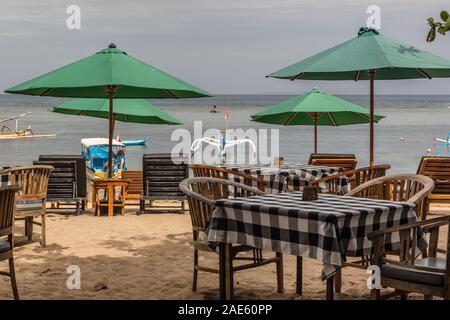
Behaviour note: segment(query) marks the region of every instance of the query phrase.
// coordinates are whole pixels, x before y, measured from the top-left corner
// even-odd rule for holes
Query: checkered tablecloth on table
[[[226,199],[217,201],[217,208],[212,215],[208,229],[207,238],[210,242],[221,242],[248,245],[256,248],[316,259],[323,262],[322,279],[326,279],[340,269],[348,256],[360,257],[371,254],[372,242],[367,239],[367,234],[374,231],[407,223],[418,222],[417,216],[414,211],[414,205],[409,203],[320,194],[318,201],[302,201],[302,192],[292,192],[242,198]],[[399,248],[399,237],[398,232],[386,237],[385,250],[395,250]],[[418,235],[418,249],[426,248],[426,241],[421,231]]]
[[[224,167],[251,175],[261,177],[269,182],[269,189],[265,192],[272,193],[278,193],[288,191],[300,191],[311,181],[325,177],[329,175],[343,171],[342,168],[335,167],[317,166],[301,164],[288,164],[277,166],[271,166],[244,164],[228,165],[220,165]],[[344,176],[339,178],[339,182],[340,194],[344,194],[348,192],[348,187],[349,183],[348,178]],[[324,190],[326,190],[327,186],[322,184],[320,187]]]

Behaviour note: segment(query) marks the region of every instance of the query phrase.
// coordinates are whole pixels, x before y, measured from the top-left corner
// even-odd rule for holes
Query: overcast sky
[[[366,9],[371,4],[381,6],[382,32],[390,36],[450,59],[450,34],[446,37],[438,36],[434,44],[427,44],[425,40],[428,29],[426,19],[429,15],[437,17],[442,9],[450,9],[450,1],[432,0],[339,0],[152,0],[0,0],[0,91],[9,87],[94,53],[112,42],[133,56],[215,94],[243,94],[247,93],[268,94],[297,94],[316,86],[335,94],[367,94],[369,83],[348,81],[338,82],[294,81],[266,79],[265,75],[355,36],[360,26],[365,26],[367,18]],[[392,94],[450,94],[450,79],[432,79],[434,80],[378,81],[377,93]],[[67,8],[71,3],[81,7],[81,30],[68,30],[66,26]]]

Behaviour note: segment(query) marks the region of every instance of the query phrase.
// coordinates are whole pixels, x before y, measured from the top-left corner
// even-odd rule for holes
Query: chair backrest
[[[250,175],[227,168],[220,167],[201,164],[192,164],[188,167],[193,171],[194,177],[205,177],[216,178],[234,181],[249,186],[254,187],[258,189],[263,192],[266,192],[267,187],[269,186],[269,182],[262,178]]]
[[[186,196],[189,204],[189,208],[194,234],[194,239],[198,231],[204,231],[208,223],[210,217],[215,207],[215,200],[233,197],[245,197],[264,194],[263,192],[255,188],[232,181],[219,178],[194,177],[183,180],[180,184],[180,189]],[[230,189],[234,190],[231,194]]]
[[[101,180],[97,180],[96,179],[95,184],[98,194],[101,190],[105,190],[108,188],[114,188],[113,192],[114,198],[114,200],[120,200],[120,204],[122,204],[123,205],[126,200],[128,194],[129,188],[129,181],[124,180],[112,179],[105,179]],[[100,201],[100,197],[101,196],[97,195],[97,201]],[[107,198],[108,197],[108,193],[106,191],[105,197]],[[118,194],[117,191],[118,188],[120,188],[120,192]],[[117,194],[119,197],[119,199],[116,199]],[[111,181],[113,181],[113,184],[111,184]]]
[[[139,170],[126,170],[122,171],[122,179],[125,180],[129,181],[128,194],[128,196],[138,196],[142,195],[143,191],[143,171]]]
[[[308,164],[313,165],[321,166],[336,167],[342,168],[345,170],[353,170],[356,168],[357,160],[355,154],[336,154],[316,153],[311,154],[309,159]]]
[[[39,161],[44,161],[48,163],[62,161],[75,161],[77,166],[76,171],[76,194],[77,198],[85,198],[87,195],[87,182],[86,165],[86,161],[82,155],[39,155]]]
[[[8,185],[15,185],[19,188],[16,194],[16,200],[35,200],[40,199],[44,201],[46,197],[47,192],[49,175],[53,168],[52,166],[38,165],[39,166],[21,167],[16,167],[0,171],[1,176],[8,175]]]
[[[421,160],[418,168],[417,173],[423,175],[428,176],[434,180],[435,186],[432,192],[433,195],[439,195],[448,197],[447,201],[450,201],[450,157],[432,157],[424,156]]]
[[[385,176],[387,171],[392,167],[386,164],[381,165],[376,165],[371,167],[367,167],[341,172],[327,176],[323,178],[310,182],[311,186],[326,184],[326,193],[333,194],[342,194],[340,189],[341,185],[340,183],[342,178],[347,178],[350,186],[349,190],[352,190],[361,185],[367,182],[377,178]]]
[[[15,194],[17,190],[17,186],[9,186],[5,187],[1,187],[0,190],[0,237],[12,235],[13,231],[14,216]]]
[[[413,203],[416,205],[416,215],[423,220],[427,218],[426,217],[428,206],[428,197],[434,186],[433,180],[430,178],[422,175],[406,174],[394,175],[386,176],[374,179],[363,184],[350,191],[347,195],[350,196],[370,198]]]
[[[184,179],[188,177],[188,158],[183,156],[173,159],[171,153],[161,153],[159,154],[145,154],[143,157],[143,195],[148,198],[157,200],[158,199],[176,199],[181,200],[185,198],[183,193],[179,190],[179,183]]]
[[[33,164],[36,165],[50,165],[54,168],[49,176],[48,184],[47,197],[46,199],[50,201],[65,200],[69,200],[77,198],[77,166],[76,161],[59,161],[53,160],[51,161],[34,161]]]

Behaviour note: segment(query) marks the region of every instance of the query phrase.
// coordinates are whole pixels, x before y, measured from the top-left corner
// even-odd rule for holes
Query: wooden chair
[[[416,208],[416,214],[420,220],[426,220],[427,199],[434,185],[433,180],[425,176],[410,174],[405,174],[401,175],[393,175],[381,177],[371,180],[350,191],[346,196],[350,196],[386,200],[392,201],[407,202],[415,204]],[[365,256],[357,260],[344,263],[343,267],[351,267],[367,269],[371,262],[371,256]],[[340,270],[335,276],[335,284],[336,292],[340,292],[342,281],[342,274]]]
[[[400,175],[393,175],[377,178],[363,184],[349,192],[347,196],[363,197],[367,198],[380,199],[392,201],[404,201],[414,203],[416,207],[415,211],[419,219],[424,220],[426,219],[428,204],[428,198],[434,187],[434,183],[432,179],[423,175],[405,174]]]
[[[356,168],[357,160],[355,154],[336,154],[316,153],[311,154],[309,159],[308,164],[313,165],[320,166],[337,167],[342,168],[346,171],[349,170],[353,170]]]
[[[345,171],[330,175],[320,179],[310,182],[310,186],[319,186],[324,184],[327,186],[326,193],[331,194],[340,194],[340,186],[339,182],[342,177],[348,177],[350,185],[350,191],[361,185],[367,182],[377,178],[382,177],[386,175],[386,171],[390,169],[392,166],[385,164],[370,167],[366,167],[352,170]]]
[[[101,209],[102,207],[107,208],[108,216],[113,216],[115,207],[120,209],[120,214],[124,217],[124,208],[125,208],[129,185],[129,182],[124,180],[110,179],[106,179],[104,180],[100,180],[94,181],[95,203],[95,214],[100,217]],[[118,193],[118,197],[116,199],[116,192],[119,187],[121,191]],[[100,194],[102,191],[103,195]]]
[[[38,165],[39,166],[23,167],[17,167],[0,171],[0,176],[8,176],[8,184],[13,185],[17,185],[18,189],[16,197],[15,219],[20,220],[25,220],[25,234],[30,242],[32,240],[33,232],[33,225],[39,225],[41,228],[41,245],[46,247],[46,228],[45,224],[46,220],[46,200],[49,176],[53,168],[52,166]],[[36,217],[41,217],[41,223],[32,220]]]
[[[0,188],[0,262],[8,260],[9,262],[9,272],[0,271],[0,275],[10,277],[13,294],[15,300],[19,300],[19,295],[16,281],[13,250],[14,252],[14,216],[15,194],[18,188],[14,186]]]
[[[400,295],[402,299],[407,299],[407,295],[412,292],[424,294],[426,299],[436,296],[442,297],[448,301],[450,297],[450,216],[445,216],[432,219],[385,229],[373,232],[368,235],[368,239],[373,241],[374,253],[373,263],[380,268],[380,283],[382,287],[395,288],[394,292],[381,296],[379,288],[372,289],[372,299],[388,298],[396,295]],[[385,237],[394,233],[399,233],[400,239],[400,254],[395,261],[384,249]],[[422,258],[416,258],[416,246],[418,235],[418,231],[420,228],[426,233],[430,233],[427,250],[422,253]],[[446,250],[441,250],[438,246],[439,228],[446,225],[447,233]],[[437,255],[439,253],[445,253],[445,258]]]
[[[184,203],[186,199],[184,194],[179,190],[179,183],[184,179],[188,177],[188,158],[182,155],[174,159],[170,153],[159,153],[155,154],[143,154],[143,192],[140,201],[140,212],[141,214],[145,212],[147,201],[151,205],[154,200],[176,200],[180,201],[180,207],[176,207],[183,211],[185,210]]]
[[[122,172],[122,179],[128,181],[129,181],[128,193],[127,195],[126,202],[134,201],[138,201],[139,202],[142,195],[143,189],[143,171],[139,170],[125,170],[123,171]]]
[[[233,189],[233,197],[245,197],[264,194],[261,190],[235,182],[219,178],[196,177],[183,180],[180,184],[180,189],[186,194],[188,202],[192,225],[194,254],[193,292],[197,290],[197,283],[198,271],[203,271],[217,273],[219,270],[199,265],[199,251],[213,252],[218,253],[211,248],[206,240],[201,239],[201,233],[205,232],[210,217],[216,206],[215,200],[227,198],[231,196],[230,189]],[[234,272],[264,265],[271,263],[276,263],[277,267],[277,284],[278,292],[283,292],[283,258],[281,253],[276,253],[275,258],[263,258],[261,250],[251,247],[243,245],[232,245],[232,261],[237,261],[242,260],[251,262],[231,267]],[[253,255],[244,257],[237,255],[240,253],[252,251]],[[228,284],[233,288],[232,284]]]
[[[226,168],[200,164],[192,164],[188,167],[193,171],[194,177],[206,177],[223,179],[238,182],[248,186],[254,187],[263,192],[266,192],[266,188],[269,186],[269,182],[259,177],[257,177],[233,170]]]
[[[429,198],[429,203],[446,203],[450,202],[450,157],[432,157],[424,156],[421,160],[418,168],[417,173],[423,175],[428,176],[434,180],[435,186]]]

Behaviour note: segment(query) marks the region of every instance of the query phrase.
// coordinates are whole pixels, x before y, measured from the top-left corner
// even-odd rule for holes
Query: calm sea
[[[313,129],[308,126],[274,126],[250,122],[250,115],[290,97],[278,95],[220,95],[212,98],[177,100],[155,100],[151,102],[183,121],[183,126],[149,125],[117,122],[116,127],[121,133],[123,139],[150,137],[151,141],[144,147],[131,147],[127,149],[127,161],[130,169],[140,169],[142,154],[156,152],[170,152],[176,142],[170,140],[172,131],[177,128],[192,130],[194,120],[203,120],[203,129],[224,127],[224,117],[223,112],[216,114],[209,113],[210,106],[217,105],[222,112],[224,106],[229,106],[230,113],[229,128],[278,128],[280,135],[280,153],[288,162],[305,163],[313,147]],[[433,139],[437,137],[445,138],[450,130],[450,96],[410,96],[378,96],[376,100],[376,111],[387,117],[376,126],[376,143],[375,150],[377,163],[388,163],[392,165],[392,172],[415,172],[421,157],[429,148],[434,150],[436,144]],[[38,139],[1,140],[0,166],[26,165],[37,159],[40,154],[80,154],[80,139],[90,137],[107,137],[107,129],[108,121],[105,119],[57,114],[47,111],[53,107],[70,99],[34,97],[15,95],[0,95],[0,119],[29,111],[33,113],[22,119],[19,124],[22,129],[30,124],[36,134],[57,133],[56,138]],[[336,127],[319,127],[319,152],[344,153],[355,153],[358,157],[360,166],[368,164],[368,124]],[[342,96],[342,98],[367,107],[368,103],[368,96]],[[13,127],[14,123],[10,121],[9,126]]]

